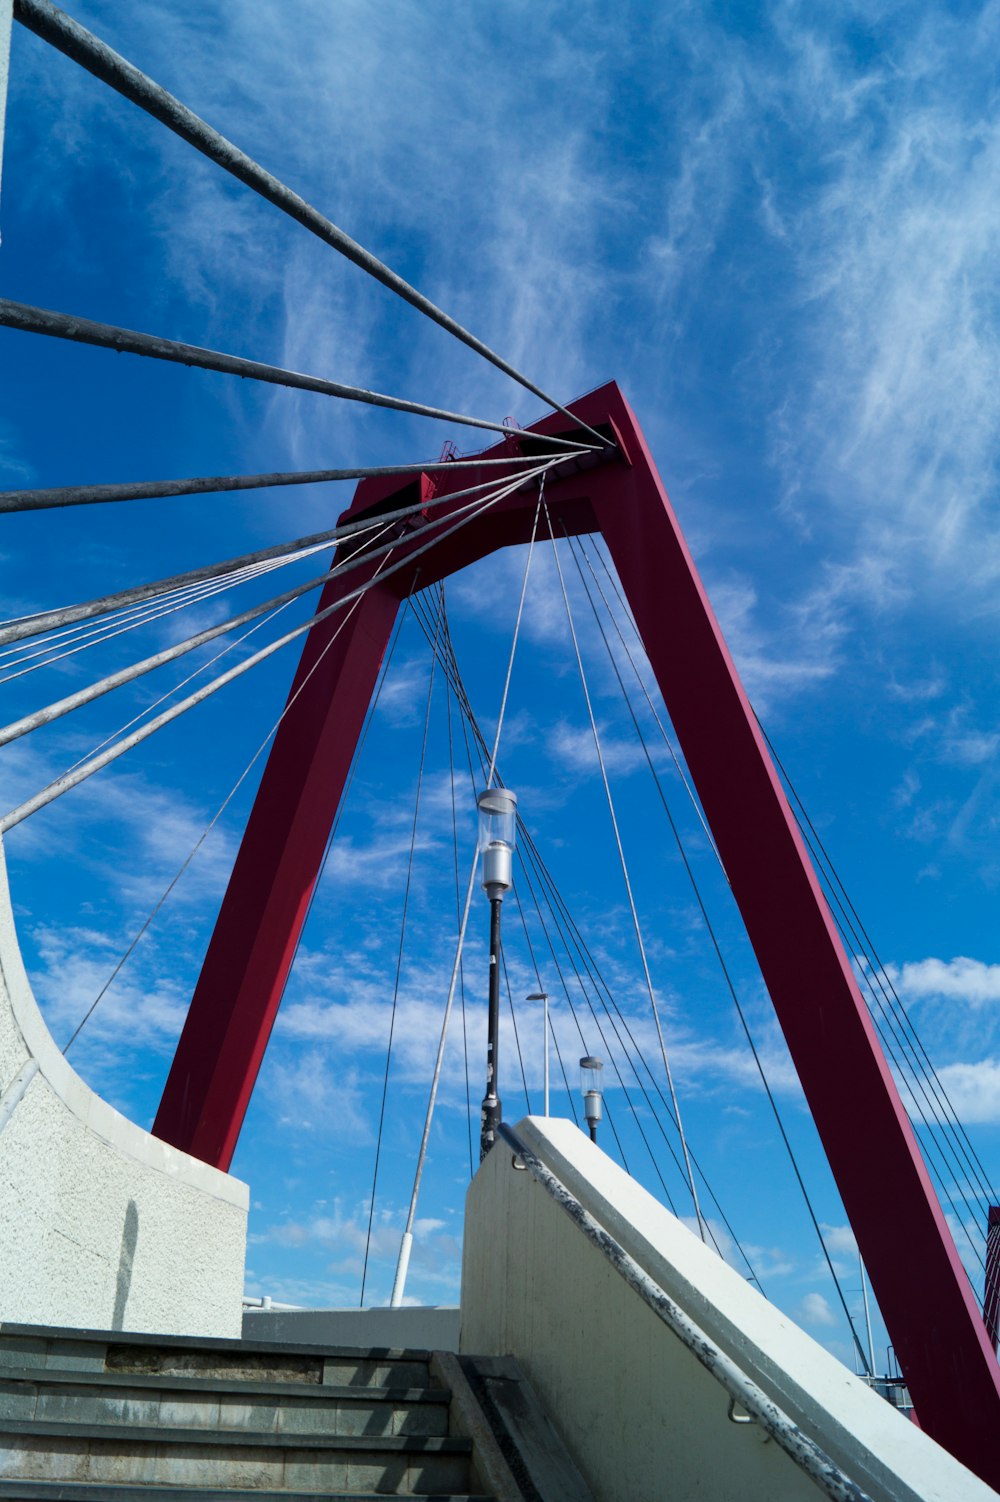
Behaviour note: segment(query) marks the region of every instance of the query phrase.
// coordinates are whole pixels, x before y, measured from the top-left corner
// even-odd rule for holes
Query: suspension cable
[[[590,432],[605,446],[606,440],[554,400],[392,270],[151,79],[48,0],[14,0],[14,15],[22,24],[166,126],[200,152],[292,218],[536,396]]]
[[[667,736],[654,705],[651,699],[644,680],[636,665],[631,653],[622,635],[613,611],[611,611],[609,605],[608,609],[618,634],[637,680],[639,683],[664,742],[667,746],[683,784],[703,826],[706,828],[703,814],[682,768],[673,749],[672,744]],[[952,1197],[951,1192],[946,1179],[938,1168],[933,1158],[929,1157],[928,1164],[937,1180],[942,1192],[947,1200],[950,1207],[959,1223],[964,1225],[963,1218],[956,1206]],[[621,596],[621,592],[614,577],[601,553],[597,550],[604,571],[612,585],[618,598],[619,603],[622,607],[625,615],[637,639],[641,642],[641,638],[639,634],[633,618]],[[839,905],[842,909],[842,905],[835,889],[831,890],[828,884],[828,888],[832,901],[832,915],[847,949],[851,947],[851,942],[845,929],[843,922],[839,918],[836,910]],[[883,1043],[886,1047],[890,1057],[895,1062],[902,1072],[905,1080],[906,1071],[905,1068],[897,1058],[890,1038],[886,1036],[885,1028],[879,1023],[879,1019],[877,1015],[873,1013],[873,1020],[878,1030]],[[771,742],[767,740],[766,731],[761,727],[762,733],[767,741],[771,753],[794,797],[798,798],[788,776],[787,772],[783,768]],[[933,1136],[933,1129],[924,1114],[919,1102],[913,1094],[914,1104],[918,1113],[932,1134],[930,1141],[932,1145],[937,1146],[936,1140]],[[828,1256],[816,1219],[807,1198],[807,1206],[816,1226],[817,1232],[824,1250],[824,1255],[832,1271],[832,1265]],[[854,1336],[855,1344],[858,1346],[862,1361],[867,1366],[867,1361],[865,1354],[852,1324],[852,1332]],[[799,816],[798,821],[807,845],[810,845],[810,836],[808,831],[803,824],[803,819]],[[973,1255],[978,1256],[980,1263],[982,1262],[981,1254],[977,1252],[975,1234],[969,1237]],[[725,878],[725,870],[714,842],[709,835],[712,848]],[[821,862],[814,847],[810,846],[818,868],[822,874],[823,870],[822,860]],[[865,980],[868,987],[874,994],[877,1005],[879,998],[875,995],[870,976],[866,975]],[[801,800],[798,800],[804,817],[808,822],[808,815],[801,804]],[[776,1120],[778,1120],[779,1127],[784,1137],[784,1130],[776,1112]],[[586,551],[581,545],[581,550],[587,558]],[[593,573],[592,566],[588,557],[588,565]],[[793,1159],[793,1168],[796,1168],[796,1174],[798,1178],[798,1172]],[[815,836],[815,830],[810,821],[810,826]],[[837,1286],[836,1276],[834,1275],[835,1286]],[[805,1192],[804,1184],[802,1185],[804,1196]],[[909,1083],[907,1080],[907,1088],[910,1089]],[[882,1010],[884,1016],[884,1010],[880,1005],[880,1010]],[[926,1100],[926,1092],[922,1092]],[[843,1298],[841,1294],[841,1302],[844,1303]],[[976,1231],[978,1232],[979,1228],[977,1224]],[[838,1294],[840,1294],[840,1290],[838,1285]],[[940,1146],[936,1150],[941,1151]],[[823,842],[819,842],[821,847]],[[931,1068],[933,1074],[933,1065]],[[846,891],[844,895],[846,899]],[[607,604],[606,596],[605,603]]]
[[[533,839],[523,822],[519,819],[521,846],[518,853],[523,875],[558,978],[583,1048],[591,1052],[572,1000],[572,995],[542,913],[540,903],[530,876],[529,859],[540,889],[544,890],[554,926],[614,1072],[668,1206],[677,1215],[677,1210],[646,1133],[640,1116],[630,1095],[614,1052],[598,1017],[563,927],[564,922],[575,926]],[[672,1159],[683,1180],[685,1171],[668,1137],[605,999],[585,957],[592,985],[613,1029],[616,1038]],[[697,1168],[732,1240],[746,1263],[752,1281],[760,1282],[743,1248],[702,1171],[692,1155],[692,1160]],[[600,981],[663,1103],[668,1105],[607,985]],[[463,684],[459,690],[464,713],[472,724],[480,759],[484,758],[485,744]],[[610,1103],[606,1100],[605,1107],[608,1122],[625,1171],[632,1174]],[[570,1089],[554,1028],[552,1033],[574,1121],[579,1126],[574,1097]],[[541,981],[515,884],[514,892],[539,985]],[[721,1249],[710,1222],[705,1222],[709,1236],[721,1256]],[[451,652],[454,670],[460,679],[453,643],[445,641]],[[424,634],[430,639],[429,627],[423,622]],[[577,932],[577,946],[583,944]]]
[[[616,816],[598,731],[556,543],[551,517],[546,506],[546,516],[560,585],[604,787],[647,989],[658,1038],[674,1114],[680,1138],[689,1185],[701,1238],[707,1239],[677,1097],[640,926]]]
[[[153,359],[200,368],[265,383],[471,427],[544,442],[560,449],[578,449],[577,442],[527,431],[429,405],[230,354],[49,309],[38,308],[8,299],[0,299],[0,325],[24,332],[53,337]]]
[[[248,565],[305,550],[326,543],[338,543],[344,539],[363,536],[380,527],[414,516],[506,483],[505,479],[489,479],[461,490],[447,493],[387,512],[340,523],[335,527],[290,541],[268,546],[223,562],[203,566],[157,581],[137,586],[80,604],[38,612],[0,624],[0,644],[11,642],[80,620],[92,618],[188,584],[236,572]],[[547,457],[526,471],[519,471],[512,482],[513,488],[536,479],[560,461]]]
[[[265,615],[272,615],[280,608],[325,585],[345,571],[342,564],[311,578],[287,591],[200,631],[111,674],[79,690],[0,728],[0,746],[7,744],[151,672],[244,625]],[[383,550],[388,552],[399,543],[396,539]],[[365,559],[378,555],[381,550],[375,548]],[[378,535],[383,535],[390,529],[386,526]]]
[[[552,905],[552,893],[555,889],[551,876],[546,869],[535,844],[521,818],[517,822],[522,841],[518,856],[533,905],[582,1045],[586,1051],[590,1050],[572,1000],[572,996],[542,914],[538,898],[533,887],[524,853],[527,848],[540,887],[544,887],[551,915],[596,1028],[616,1074],[626,1102],[633,1115],[637,1128],[650,1156],[654,1171],[660,1182],[670,1208],[676,1212],[671,1196],[651,1150],[642,1125],[621,1075],[615,1055],[608,1042],[563,932],[559,917]],[[459,682],[459,695],[463,713],[472,726],[481,763],[485,761],[485,743],[459,672],[453,644],[449,642],[453,667]],[[626,1172],[631,1173],[610,1104],[606,1100],[605,1105],[608,1122]],[[626,1048],[625,1056],[637,1077],[638,1084],[644,1089]],[[664,1132],[668,1148],[683,1176],[683,1171]],[[579,1125],[572,1093],[569,1094],[574,1121]],[[663,1131],[647,1095],[646,1099],[654,1119]],[[424,634],[429,637],[427,624],[423,623]],[[569,1092],[568,1081],[563,1067],[563,1076]]]
[[[453,526],[412,551],[364,584],[347,593],[329,607],[318,611],[311,620],[287,632],[182,701],[53,783],[0,818],[0,835],[39,809],[95,773],[169,723],[272,655],[300,635],[311,630],[350,601],[362,595],[377,582],[381,583],[401,568],[411,566],[415,559],[449,537],[503,497],[495,496],[474,504],[478,508],[471,514],[465,514]]]
[[[603,1045],[613,1068],[623,1093],[623,1097],[634,1117],[636,1126],[648,1153],[655,1173],[660,1183],[668,1203],[673,1210],[673,1203],[668,1189],[651,1148],[641,1121],[629,1094],[613,1051],[610,1047],[604,1030],[594,1008],[593,1004],[574,961],[570,950],[561,931],[557,917],[553,911],[553,917],[556,923],[556,927],[571,963],[579,986],[589,1009],[594,1025],[597,1029]],[[556,970],[580,1038],[581,1043],[585,1050],[590,1051],[581,1025],[572,1001],[570,992],[543,919],[540,907],[531,882],[522,850],[519,854],[524,876],[534,903],[541,927],[551,953],[554,966]],[[610,1104],[606,1102],[606,1110],[608,1123],[614,1137],[623,1165],[627,1172],[631,1173],[614,1117]],[[528,837],[528,846],[533,858],[540,885],[543,883],[536,849]],[[481,738],[478,733],[478,727],[475,727],[477,736],[477,748],[481,760],[483,760],[484,750]],[[449,643],[453,661],[455,660],[453,643]],[[464,702],[463,707],[465,710],[468,701],[463,688]],[[425,635],[429,635],[426,621],[423,625]],[[524,832],[524,825],[519,820],[519,828]],[[467,706],[466,713],[471,714],[471,706]],[[577,1121],[575,1107],[573,1111],[574,1120]],[[629,1056],[626,1049],[625,1051],[626,1060]],[[561,1054],[560,1056],[560,1065],[562,1066]],[[612,1025],[615,1025],[612,1017]],[[550,901],[550,912],[552,910]],[[563,1072],[565,1080],[565,1070]]]
[[[871,968],[890,1008],[894,1004],[900,1024],[912,1040],[910,1047],[914,1055],[914,1068],[922,1070],[941,1102],[941,1110],[946,1119],[943,1123],[953,1135],[959,1133],[968,1151],[965,1160],[978,1182],[986,1203],[997,1203],[998,1196],[975,1149],[925,1048],[910,1014],[895,988],[834,865],[831,857],[805,807],[797,790],[765,730],[761,728],[770,752],[798,808],[799,822],[817,857],[817,864],[839,896],[838,900],[853,937],[853,944]]]
[[[220,578],[207,580],[151,598],[141,604],[108,616],[95,625],[91,622],[75,625],[8,647],[0,656],[9,659],[2,664],[6,676],[0,678],[0,686],[64,660],[92,647],[99,646],[129,631],[144,627],[164,617],[213,599],[218,595],[305,556],[303,553],[251,566]]]
[[[957,1168],[957,1187],[960,1192],[964,1171],[946,1121],[941,1118],[925,1087],[932,1084],[928,1071],[914,1068],[904,1054],[901,1058],[893,1040],[898,1040],[898,1023],[879,996],[867,966],[856,965],[877,1009],[877,1013],[866,999],[866,1006],[887,1057],[894,1069],[904,1106],[916,1132],[918,1122],[925,1130],[925,1135],[918,1135],[924,1159],[950,1211],[968,1239],[970,1252],[985,1274],[985,1259],[979,1244],[985,1240],[983,1228],[970,1213],[968,1190],[960,1195],[966,1208],[964,1214],[956,1203],[952,1182]],[[847,923],[838,911],[839,899],[832,893],[832,915],[845,950],[852,947]],[[816,853],[810,845],[814,860],[819,861]],[[949,1161],[949,1148],[955,1163]],[[987,1206],[980,1194],[980,1203]]]
[[[572,963],[579,982],[586,998],[586,991],[560,924],[559,913],[573,935],[575,944],[606,1011],[610,1002],[649,1077],[653,1089],[669,1114],[669,1104],[609,987],[577,927],[523,820],[518,819],[520,842],[519,856],[538,917],[582,1042],[583,1036],[566,982],[563,976],[523,859],[524,850],[529,849],[532,862],[546,888],[547,898],[560,938]],[[471,726],[481,761],[484,765],[487,743],[477,719],[462,678],[453,643],[447,637],[444,644],[450,655],[442,662],[462,709],[462,724]],[[750,1280],[763,1290],[762,1284],[695,1154],[691,1150],[691,1160],[720,1216],[723,1224],[747,1267]],[[625,1055],[650,1108],[651,1115],[680,1174],[684,1178],[684,1169],[674,1150],[661,1121],[643,1086],[634,1062],[625,1047]],[[563,1067],[563,1073],[574,1121],[579,1125],[574,1099]],[[621,1154],[621,1144],[613,1120],[610,1104],[606,1104],[608,1121]],[[421,622],[428,641],[432,639],[426,622]],[[708,1229],[717,1250],[718,1245],[709,1222]],[[674,1208],[665,1184],[665,1192],[670,1208]],[[541,979],[535,963],[536,975],[541,986]],[[627,1100],[635,1115],[634,1107],[625,1092]],[[558,1052],[558,1042],[553,1031],[553,1037]],[[622,1154],[622,1160],[628,1172],[627,1162]],[[520,907],[516,886],[515,897]],[[419,609],[414,612],[420,620]],[[613,1057],[609,1048],[609,1057]]]
[[[638,680],[648,707],[701,827],[728,884],[728,877],[712,832],[695,792],[660,717],[658,710],[619,629],[619,636]],[[595,547],[595,552],[612,589],[637,641],[644,650],[641,634],[622,592],[617,578],[600,548]]]
[[[198,477],[171,480],[109,483],[0,491],[0,513],[59,508],[70,506],[153,499],[173,499],[189,496],[378,478],[474,468],[527,465],[537,462],[536,455],[512,455],[498,459],[485,459],[474,456],[429,462],[290,472],[268,472],[250,475]],[[591,451],[589,447],[580,446],[579,453]]]
[[[234,785],[168,885],[75,1029],[62,1051],[66,1055],[148,929],[198,851],[221,817],[311,678],[359,605],[361,596],[359,595],[324,647],[296,690],[289,698],[280,715],[245,767]]]
[[[459,864],[453,730],[452,691],[450,680],[445,673],[446,704],[453,843],[453,855],[455,882],[456,932],[461,922],[461,894]],[[464,963],[460,961],[459,974],[460,1006],[462,1029],[470,1180],[474,1174],[472,1131],[472,1116],[465,990],[464,985]],[[443,580],[440,586],[440,608],[442,619],[447,620]]]
[[[459,708],[471,789],[474,796],[477,786],[472,761],[472,755],[469,737],[469,717],[471,711],[462,682],[446,612],[441,661],[450,694],[454,692]],[[574,1097],[570,1088],[558,1042],[550,1017],[550,1030],[565,1085],[574,1122],[578,1123]],[[542,984],[516,885],[512,890],[521,921],[539,989]],[[474,724],[476,748],[481,770],[485,774],[485,742],[479,730],[478,724]],[[432,634],[419,609],[415,612],[428,641],[432,642]],[[471,1128],[470,1130],[470,1169],[472,1164]]]
[[[574,1095],[570,1087],[555,1028],[551,1005],[548,1009],[549,1034],[555,1049],[574,1123],[578,1126],[579,1124]],[[525,941],[536,978],[536,982],[539,992],[544,992],[544,987],[523,908],[515,886],[513,891]]]
[[[395,1308],[402,1299],[413,1236],[412,1231],[443,1060],[448,1026],[463,949],[479,856],[478,842],[470,870],[462,917],[427,1106],[410,1202],[400,1250],[391,1302]],[[511,648],[487,779],[487,790],[492,787],[514,661],[524,607],[524,603],[540,513],[544,500],[544,475],[540,479],[539,498],[535,512],[525,569],[512,638]]]
[[[804,839],[813,856],[818,871],[823,878],[827,893],[831,901],[831,913],[846,948],[851,949],[852,943],[843,923],[838,916],[837,908],[843,906],[835,885],[839,883],[845,901],[850,905],[850,900],[838,877],[802,803],[763,726],[761,732],[794,800],[799,804],[800,813],[795,813],[794,803],[792,809]],[[625,650],[661,735],[670,753],[683,785],[705,831],[724,877],[728,884],[728,877],[717,848],[706,825],[704,817],[687,777],[675,753],[671,742],[664,729],[644,681],[636,666],[627,645],[622,638]],[[941,1150],[933,1133],[933,1126],[927,1119],[906,1076],[906,1068],[897,1058],[892,1043],[878,1017],[873,1011],[872,1019],[881,1040],[890,1058],[899,1068],[918,1114],[930,1133],[929,1142],[940,1154]],[[968,1228],[953,1201],[946,1177],[942,1173],[934,1159],[928,1151],[927,1164],[958,1221],[968,1233]],[[623,599],[617,581],[599,549],[595,551],[613,588],[634,635],[641,645],[641,636],[626,603]],[[914,1038],[925,1058],[930,1069],[931,1076],[940,1083],[912,1021],[900,1002],[900,1010],[913,1034]],[[972,1145],[949,1100],[948,1104],[958,1130],[965,1139],[974,1159],[976,1156]],[[983,1235],[977,1222],[974,1233],[969,1238],[973,1253],[982,1264],[982,1256],[976,1249],[977,1241]],[[859,941],[857,946],[869,961],[873,972],[885,971],[880,962],[872,962],[865,949],[865,945]],[[865,984],[872,993],[877,1005],[882,1010],[874,991],[870,975],[865,975]],[[833,884],[824,869],[823,860],[817,850],[817,846],[831,869]],[[859,926],[863,928],[855,911],[854,916]],[[891,983],[885,974],[885,981],[891,988]],[[942,1084],[941,1094],[946,1095]]]
[[[831,912],[845,948],[859,953],[866,963],[857,967],[877,1009],[868,1008],[882,1043],[927,1134],[923,1142],[925,1159],[947,1204],[968,1238],[970,1252],[983,1272],[986,1268],[980,1244],[984,1234],[980,1222],[958,1210],[949,1181],[954,1173],[946,1150],[949,1146],[960,1183],[964,1175],[962,1157],[976,1181],[975,1163],[979,1169],[979,1204],[984,1208],[995,1197],[966,1131],[961,1124],[907,1012],[880,962],[873,958],[867,934],[860,936],[861,922],[817,832],[773,746],[761,727],[773,758],[798,807],[797,822],[831,901]],[[924,1065],[911,1044],[912,1063],[907,1054],[907,1029],[926,1061]],[[944,1098],[959,1131],[952,1127],[946,1111],[930,1097]],[[933,1120],[929,1118],[918,1096],[919,1091]],[[895,1048],[894,1039],[903,1049],[902,1058]],[[969,1195],[964,1195],[967,1213]],[[970,1151],[962,1146],[963,1137]]]
[[[378,1128],[359,1302],[362,1309],[366,1283],[383,1135],[392,1050],[397,1012],[419,814],[426,758],[437,654],[432,653],[431,657],[426,704],[404,891],[397,958]],[[435,628],[440,630],[440,610]]]
[[[239,636],[222,646],[218,651],[141,709],[127,721],[117,727],[87,752],[76,759],[66,770],[70,772],[80,766],[92,755],[102,750],[172,698],[190,683],[210,670],[217,662],[242,645],[252,636],[271,623],[290,606],[290,601],[278,607]]]
[[[769,750],[793,799],[793,813],[831,898],[833,916],[846,947],[857,949],[867,961],[886,1000],[892,1005],[886,990],[887,986],[897,1005],[906,1030],[911,1033],[914,1045],[926,1062],[926,1067],[916,1060],[916,1065],[945,1104],[941,1109],[945,1118],[950,1117],[954,1124],[949,1130],[954,1135],[956,1130],[967,1146],[971,1159],[962,1149],[962,1155],[973,1172],[985,1194],[982,1204],[996,1201],[997,1193],[989,1184],[985,1171],[915,1028],[872,944],[821,839],[791,779],[765,729],[758,721]],[[616,623],[616,629],[661,735],[670,753],[689,798],[706,833],[727,882],[728,878],[700,806],[663,726],[647,688]],[[599,548],[597,555],[636,638],[641,644],[641,637],[614,576]],[[897,1059],[892,1044],[874,1012],[873,1020],[883,1043],[905,1079],[908,1066]],[[949,1194],[945,1181],[933,1160],[927,1161],[944,1193]],[[928,1131],[933,1132],[933,1127],[924,1114],[907,1080],[916,1109]],[[884,1018],[885,1012],[874,993],[871,975],[865,974],[865,982]],[[846,924],[837,917],[837,908],[854,919]],[[938,1118],[939,1125],[946,1129],[948,1123]],[[977,1223],[977,1233],[982,1234]]]
[[[856,1347],[868,1376],[873,1375],[849,1311],[845,1296],[772,1090],[708,911],[684,843],[670,807],[594,600],[577,558],[577,552],[570,539],[569,546],[624,701],[658,793],[683,865],[693,891],[703,922],[746,1039],[819,1243]],[[619,628],[585,550],[580,546],[579,551],[587,561],[594,583],[623,643]]]
[[[247,765],[225,801],[203,832],[118,962],[62,1051],[64,1055],[90,1018],[165,903],[170,894],[234,796],[239,787],[276,732],[289,708],[289,704]],[[352,760],[344,791],[326,847],[317,880],[311,892],[305,918],[296,937],[295,949],[282,986],[282,997],[309,918],[346,801],[350,792],[359,760],[390,668],[403,619],[401,614],[390,642],[377,687],[364,722]],[[319,659],[307,675],[306,682],[318,666],[329,647],[324,647]],[[295,693],[296,699],[304,684]]]

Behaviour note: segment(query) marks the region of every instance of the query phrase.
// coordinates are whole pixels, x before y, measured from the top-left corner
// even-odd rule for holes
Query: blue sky
[[[994,1179],[1000,1172],[996,589],[1000,558],[996,497],[998,380],[996,56],[1000,6],[647,6],[551,8],[241,1],[79,5],[71,11],[562,400],[615,377],[642,423],[757,711],[782,755]],[[61,56],[15,27],[1,210],[4,295],[499,419],[541,416],[535,400]],[[407,621],[233,1166],[253,1187],[249,1287],[296,1303],[357,1303],[429,657],[413,620]],[[474,449],[470,431],[2,331],[0,459],[5,487],[435,458],[446,437]],[[25,957],[57,1037],[68,1034],[277,718],[295,658],[284,654],[7,838]],[[690,1138],[768,1293],[846,1358],[849,1342],[641,757],[636,755],[616,686],[579,593],[572,595]],[[551,557],[537,555],[500,765],[619,1001],[650,1041],[642,981]],[[331,525],[352,491],[344,486],[7,517],[1,563],[8,615],[74,600]],[[453,945],[453,859],[445,697],[437,680],[367,1297],[387,1297]],[[135,1120],[150,1122],[254,785],[251,773],[73,1051],[78,1069]],[[858,1289],[849,1234],[738,920],[676,785],[670,791],[846,1287]],[[460,1035],[454,1035],[423,1197],[409,1293],[432,1302],[454,1299],[468,1151]],[[483,724],[494,723],[524,559],[510,553],[454,581],[448,593],[457,646]],[[58,724],[3,751],[4,806],[32,791],[149,702],[151,688]],[[224,617],[226,596],[5,687],[10,718],[121,662]],[[478,908],[466,969],[473,1110],[482,1092],[485,912]],[[536,987],[526,948],[509,922],[507,956],[515,1000]],[[518,1009],[529,1091],[540,1084],[539,1019]],[[468,782],[459,785],[462,850],[474,832]],[[556,1025],[570,1060],[581,1052],[558,998]],[[631,1166],[653,1188],[656,1176],[636,1136]],[[513,1071],[503,1089],[509,1117],[524,1111]]]

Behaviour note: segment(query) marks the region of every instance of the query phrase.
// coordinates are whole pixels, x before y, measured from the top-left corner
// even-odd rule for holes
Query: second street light
[[[543,1116],[548,1117],[550,1113],[549,1106],[549,1024],[548,993],[544,991],[539,991],[526,996],[526,1001],[542,1001],[543,1005]]]
[[[483,887],[489,899],[491,911],[489,996],[486,1093],[482,1103],[480,1148],[482,1161],[494,1144],[501,1119],[501,1103],[498,1093],[501,908],[504,895],[512,887],[512,859],[516,838],[516,795],[509,789],[486,790],[478,796],[479,828],[479,845],[483,861]]]

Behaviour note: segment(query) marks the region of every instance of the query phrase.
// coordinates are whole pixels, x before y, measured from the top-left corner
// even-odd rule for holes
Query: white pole
[[[13,0],[0,0],[0,173],[2,173],[4,131],[9,65]]]
[[[544,1116],[548,1119],[550,1112],[549,1081],[549,1021],[548,998],[546,994],[543,999],[544,1056]]]
[[[869,1354],[871,1375],[874,1380],[876,1369],[867,1285],[863,1261],[859,1251],[859,1265]]]
[[[390,1307],[395,1308],[400,1307],[404,1291],[413,1240],[413,1234],[408,1230],[403,1233],[390,1303]]]

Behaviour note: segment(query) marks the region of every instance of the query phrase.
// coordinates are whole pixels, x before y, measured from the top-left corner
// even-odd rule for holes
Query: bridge
[[[595,1147],[537,1117],[503,1131],[469,1190],[462,1337],[482,1356],[514,1354],[525,1362],[549,1412],[562,1404],[581,1354],[568,1335],[572,1317],[549,1276],[554,1252],[597,1290],[613,1277],[669,1387],[694,1381],[711,1411],[717,1385],[729,1395],[720,1430],[736,1445],[741,1421],[778,1441],[773,1453],[834,1495],[898,1485],[884,1495],[919,1495],[920,1474],[950,1476],[936,1444],[992,1486],[1000,1484],[995,1443],[1000,1384],[993,1339],[962,1263],[801,818],[744,689],[634,413],[614,382],[565,404],[555,401],[337,227],[48,0],[13,0],[12,15],[553,408],[526,429],[55,311],[0,300],[0,323],[7,328],[492,431],[490,448],[413,464],[6,491],[0,505],[8,514],[358,479],[354,502],[327,531],[0,625],[0,644],[15,670],[93,631],[127,629],[155,612],[334,549],[321,574],[21,715],[0,729],[3,747],[317,591],[315,613],[92,754],[0,816],[4,835],[293,642],[304,644],[150,1135],[115,1115],[74,1073],[42,1022],[21,964],[8,905],[4,930],[5,1001],[0,1153],[7,1156],[4,1224],[11,1275],[0,1313],[13,1322],[139,1330],[182,1337],[237,1335],[247,1194],[228,1172],[402,609],[424,610],[435,655],[457,694],[465,693],[448,633],[442,586],[452,575],[502,548],[527,548],[522,605],[533,551],[548,547],[556,563],[630,902],[673,1124],[700,1237],[691,1246],[669,1211],[640,1200]],[[840,1407],[830,1396],[831,1369],[708,1249],[697,1183],[562,569],[588,563],[581,540],[602,537],[626,613],[670,720],[716,852],[744,922],[910,1391],[922,1431],[897,1429],[882,1447],[880,1400],[859,1382]],[[586,1408],[574,1395],[564,1437],[593,1485],[601,1462],[588,1448]],[[470,873],[423,1138],[426,1146],[477,866]],[[777,1494],[771,1464],[740,1458],[742,1493]],[[495,739],[484,765],[486,787],[498,785],[506,687]],[[721,1440],[713,1418],[691,1469],[702,1476]],[[599,1363],[614,1367],[614,1330],[603,1331]],[[86,1245],[103,1271],[95,1279],[77,1254]],[[405,1235],[412,1237],[423,1150]],[[852,1080],[852,1110],[844,1111],[842,1081]],[[523,1308],[513,1290],[521,1280],[532,1303]],[[502,1244],[499,1273],[487,1254]]]

